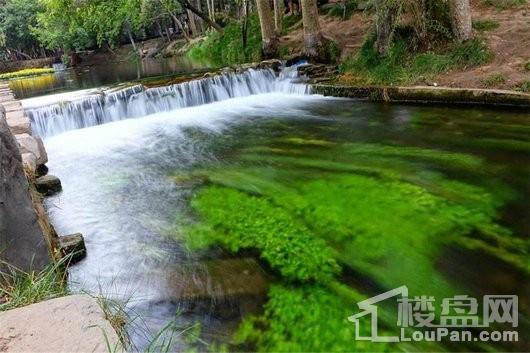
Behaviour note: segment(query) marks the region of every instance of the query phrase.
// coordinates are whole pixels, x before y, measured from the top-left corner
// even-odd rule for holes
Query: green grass
[[[0,79],[12,79],[24,77],[35,76],[54,72],[54,68],[35,68],[31,69],[25,69],[13,72],[6,73],[2,74],[0,74]]]
[[[506,81],[506,77],[501,73],[495,73],[482,80],[482,83],[484,86],[489,88],[498,86],[504,84]]]
[[[473,21],[472,25],[475,30],[483,32],[484,31],[489,31],[495,29],[499,27],[499,23],[497,21],[491,20],[475,20],[477,21]]]
[[[187,54],[190,57],[197,60],[204,60],[220,66],[224,66],[249,62],[258,61],[261,59],[261,34],[258,16],[249,16],[248,27],[247,47],[243,47],[243,41],[240,23],[235,21],[227,24],[224,28],[224,33],[212,32],[202,41],[190,48]]]
[[[67,295],[68,291],[66,285],[66,273],[62,267],[63,262],[49,266],[40,272],[25,272],[7,265],[8,270],[0,273],[0,298],[4,301],[0,306],[0,311],[8,310],[28,305],[42,301]]]
[[[381,57],[374,48],[375,36],[370,36],[365,42],[356,56],[348,59],[340,65],[340,70],[346,80],[349,76],[353,75],[357,83],[374,84],[403,84],[412,83],[426,79],[433,79],[438,75],[453,69],[461,69],[478,66],[488,62],[493,58],[493,54],[484,43],[477,39],[461,44],[453,44],[446,51],[438,52],[412,53],[407,46],[406,40],[397,38],[392,45],[386,57]]]

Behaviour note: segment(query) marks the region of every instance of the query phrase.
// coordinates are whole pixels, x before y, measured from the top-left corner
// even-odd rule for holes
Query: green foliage
[[[230,22],[224,29],[224,33],[211,32],[205,40],[196,44],[188,51],[188,55],[192,58],[198,60],[206,60],[221,66],[244,63],[251,61],[259,61],[261,58],[261,33],[258,16],[253,15],[248,18],[248,34],[246,47],[243,46],[243,40],[241,27],[241,23],[236,21]]]
[[[66,273],[62,267],[62,263],[49,266],[38,273],[33,272],[27,273],[11,267],[7,265],[9,269],[5,272],[0,272],[0,297],[6,300],[0,304],[0,311],[8,310],[36,303],[45,300],[67,295],[68,291],[66,285]]]
[[[497,21],[491,20],[475,20],[477,21],[473,21],[472,25],[474,30],[481,31],[489,31],[495,29],[499,27],[499,23]]]
[[[414,53],[407,46],[406,40],[398,37],[390,47],[389,54],[385,57],[380,56],[374,48],[375,36],[371,35],[367,38],[356,57],[350,58],[340,65],[340,72],[345,73],[355,73],[363,82],[371,84],[412,83],[424,78],[430,78],[452,69],[459,69],[481,65],[491,60],[493,55],[484,43],[478,40],[473,40],[460,44],[454,44],[446,52],[438,52]]]
[[[6,0],[0,7],[0,48],[5,47],[14,49],[21,51],[30,50],[32,47],[37,45],[37,41],[34,35],[31,33],[30,28],[36,24],[36,14],[42,9],[38,0]]]
[[[193,240],[195,247],[199,241],[201,247],[211,243],[219,243],[234,252],[244,249],[256,249],[260,252],[260,256],[281,273],[286,279],[305,281],[312,279],[326,281],[339,269],[332,259],[330,251],[322,240],[316,239],[308,228],[294,219],[287,211],[275,206],[265,199],[243,193],[232,189],[212,186],[201,190],[192,202],[193,207],[206,222],[200,227],[192,227],[188,232],[187,238]]]
[[[486,87],[494,87],[502,84],[506,82],[506,77],[501,73],[495,73],[482,80],[482,84]]]
[[[53,73],[55,69],[51,68],[34,68],[32,69],[25,69],[13,72],[6,73],[2,74],[0,74],[0,79],[9,79],[33,76],[44,74]]]

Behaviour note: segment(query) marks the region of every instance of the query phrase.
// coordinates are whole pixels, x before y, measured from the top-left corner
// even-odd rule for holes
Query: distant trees
[[[36,25],[36,14],[43,9],[37,0],[8,0],[4,2],[0,2],[0,55],[0,59],[5,60],[27,59],[42,55],[42,49],[38,40],[30,29]]]

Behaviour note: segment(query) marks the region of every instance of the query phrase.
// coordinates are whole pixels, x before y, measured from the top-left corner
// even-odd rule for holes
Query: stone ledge
[[[523,108],[530,108],[530,94],[513,91],[484,89],[439,87],[421,86],[404,87],[376,86],[353,86],[326,84],[311,84],[313,92],[327,96],[331,96],[351,98],[361,98],[376,101],[380,101],[404,103],[433,103],[456,104],[500,106],[507,106]]]
[[[123,351],[118,335],[106,319],[103,311],[95,298],[83,295],[73,295],[42,302],[0,313],[0,352],[100,352],[108,353],[107,340],[113,351],[119,352]]]

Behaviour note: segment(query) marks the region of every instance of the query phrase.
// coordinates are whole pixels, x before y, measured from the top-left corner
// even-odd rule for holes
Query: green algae
[[[236,342],[257,351],[374,351],[374,346],[361,344],[352,338],[354,326],[344,320],[355,311],[355,302],[366,298],[345,281],[338,267],[346,268],[375,282],[379,287],[389,289],[405,284],[414,295],[427,294],[442,298],[467,291],[465,287],[453,281],[437,267],[448,248],[457,247],[490,255],[526,273],[530,273],[528,262],[528,241],[499,224],[499,215],[506,203],[518,196],[494,174],[506,172],[505,167],[486,160],[483,155],[444,149],[440,143],[434,148],[405,145],[407,143],[343,142],[338,139],[329,140],[319,134],[295,135],[290,131],[283,135],[266,138],[261,135],[250,143],[239,143],[226,163],[207,169],[194,170],[195,175],[201,175],[200,186],[190,203],[199,221],[186,228],[186,241],[192,250],[218,244],[234,253],[244,250],[253,250],[278,273],[277,282],[270,290],[264,313],[246,319],[235,336]],[[396,326],[386,311],[381,310],[380,315],[387,326]],[[459,141],[469,146],[481,139],[465,137]],[[416,346],[416,349],[434,351],[441,347]],[[337,131],[324,125],[320,130],[333,134]],[[496,130],[499,124],[491,124],[487,129]],[[516,128],[508,132],[517,136]]]
[[[192,228],[188,231],[188,237],[194,241],[202,239],[199,246],[204,246],[210,242],[220,243],[232,252],[237,252],[243,249],[257,249],[261,257],[282,274],[286,279],[303,281],[312,280],[329,280],[338,268],[325,242],[312,235],[310,230],[303,224],[294,221],[286,211],[273,205],[265,199],[248,195],[232,189],[212,186],[200,191],[197,198],[192,201],[192,206],[202,215],[206,222],[202,227]]]

